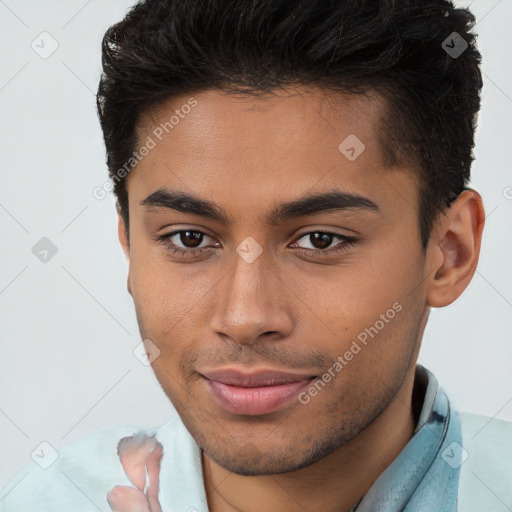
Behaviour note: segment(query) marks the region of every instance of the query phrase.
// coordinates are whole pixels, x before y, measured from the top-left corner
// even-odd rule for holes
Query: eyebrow
[[[295,200],[277,205],[264,217],[267,223],[275,226],[284,220],[304,216],[340,212],[350,210],[360,210],[374,212],[380,212],[379,206],[372,200],[363,196],[334,189],[323,193],[301,197]],[[210,201],[182,191],[170,190],[166,188],[160,188],[144,199],[140,204],[150,208],[165,208],[175,210],[187,214],[197,215],[226,225],[230,224],[230,218],[226,211],[214,203]]]

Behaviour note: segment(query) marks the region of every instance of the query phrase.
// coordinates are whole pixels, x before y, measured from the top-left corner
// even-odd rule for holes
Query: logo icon
[[[31,453],[31,458],[43,469],[47,469],[56,461],[58,457],[58,453],[56,449],[49,443],[46,441],[42,441]]]
[[[48,237],[42,237],[32,248],[32,252],[42,263],[46,263],[52,259],[58,251],[57,247]]]
[[[259,256],[263,251],[262,246],[253,238],[249,236],[242,241],[236,249],[236,251],[243,260],[248,264],[254,262]]]
[[[455,59],[459,57],[467,48],[468,44],[465,39],[456,32],[452,32],[441,44],[442,47],[446,52],[449,56]]]
[[[47,59],[58,49],[59,45],[53,36],[47,32],[43,31],[33,40],[31,44],[31,48],[43,59]]]
[[[161,352],[157,345],[153,343],[150,339],[145,339],[134,348],[133,353],[138,360],[145,366],[150,366],[159,356]]]
[[[469,455],[467,451],[458,443],[454,441],[447,447],[442,452],[441,456],[446,463],[451,467],[455,469],[462,465],[467,459]]]
[[[354,134],[350,134],[339,144],[338,148],[341,153],[350,161],[354,161],[365,151],[365,146],[363,142]]]

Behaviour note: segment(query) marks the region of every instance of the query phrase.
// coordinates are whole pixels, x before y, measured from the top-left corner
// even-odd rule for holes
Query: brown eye
[[[357,242],[356,238],[336,233],[330,232],[317,231],[306,233],[299,238],[293,245],[302,251],[319,254],[330,254],[336,252],[345,250],[349,248]],[[302,240],[306,241],[306,246],[298,244]],[[339,243],[334,243],[337,239]]]
[[[177,230],[167,234],[159,235],[155,238],[168,252],[180,257],[195,257],[212,250],[216,247],[218,247],[218,243],[209,245],[202,243],[207,239],[213,240],[211,236],[197,229],[185,229],[181,230]]]
[[[197,231],[188,230],[179,232],[179,239],[182,244],[186,247],[191,248],[195,248],[199,246],[202,240],[204,234]]]
[[[315,249],[324,249],[328,248],[331,244],[333,240],[334,236],[330,234],[326,233],[321,233],[317,232],[309,234],[310,240]]]

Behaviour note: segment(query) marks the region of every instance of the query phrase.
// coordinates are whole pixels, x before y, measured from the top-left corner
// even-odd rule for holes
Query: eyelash
[[[192,233],[198,233],[211,238],[208,234],[198,229],[184,229],[171,232],[172,233],[157,236],[156,241],[165,247],[166,250],[176,255],[188,257],[193,257],[212,250],[214,248],[210,247],[195,249],[183,249],[178,247],[170,241],[170,238],[177,234],[183,233],[188,231]],[[335,249],[309,249],[299,247],[296,249],[307,254],[328,254],[346,251],[357,242],[356,238],[329,231],[316,230],[302,234],[297,240],[299,240],[311,234],[324,234],[339,238],[342,242],[337,245]]]

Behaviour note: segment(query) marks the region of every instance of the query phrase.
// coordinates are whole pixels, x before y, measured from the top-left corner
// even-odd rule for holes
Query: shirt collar
[[[423,402],[413,436],[391,464],[385,469],[360,501],[353,506],[350,512],[368,512],[377,510],[381,512],[395,512],[399,511],[416,512],[435,510],[439,512],[456,512],[457,496],[462,439],[460,421],[457,414],[451,410],[449,400],[433,374],[421,365],[417,365],[416,370],[413,397],[420,398],[423,394]]]

